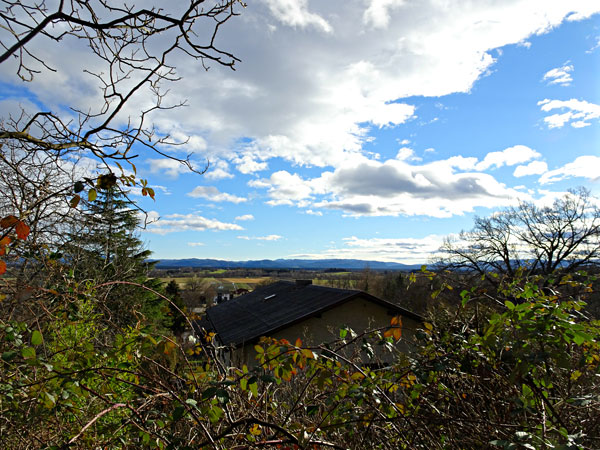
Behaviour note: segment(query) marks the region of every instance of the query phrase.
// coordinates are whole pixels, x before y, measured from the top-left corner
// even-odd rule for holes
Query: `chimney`
[[[312,279],[297,279],[296,281],[295,279],[296,287],[304,287],[310,285],[312,285]]]

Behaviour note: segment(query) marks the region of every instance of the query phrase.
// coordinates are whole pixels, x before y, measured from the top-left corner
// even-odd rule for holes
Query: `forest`
[[[216,47],[214,35],[245,6],[238,1],[227,0],[207,9],[202,1],[191,0],[178,18],[161,10],[112,5],[108,2],[61,2],[54,12],[43,3],[13,2],[0,13],[12,40],[4,42],[0,62],[16,62],[16,77],[27,80],[48,69],[31,43],[39,39],[85,41],[90,53],[109,68],[94,73],[102,90],[101,102],[84,111],[74,110],[64,115],[43,110],[2,118],[0,129],[0,442],[5,449],[132,448],[183,449],[233,449],[268,448],[295,449],[591,449],[600,447],[600,308],[599,289],[600,213],[597,200],[584,188],[573,190],[546,207],[524,202],[475,221],[472,229],[446,242],[430,265],[412,273],[365,271],[355,276],[323,274],[323,284],[360,289],[420,313],[426,319],[414,333],[416,352],[400,353],[395,344],[404,338],[402,323],[395,316],[386,327],[362,332],[342,327],[328,341],[316,346],[265,337],[256,343],[257,364],[231,368],[223,363],[218,337],[211,333],[181,338],[197,318],[188,311],[179,284],[160,281],[138,232],[147,218],[131,193],[162,200],[146,180],[136,176],[135,153],[145,151],[190,167],[188,160],[163,153],[170,136],[157,136],[144,120],[155,109],[168,109],[162,84],[178,80],[168,58],[172,52],[185,52],[192,60],[234,68],[238,58]],[[141,92],[153,101],[125,126],[115,126],[116,118]],[[198,25],[209,21],[213,33],[196,33]],[[380,350],[392,354],[392,363],[377,359]],[[91,170],[83,163],[90,158],[100,165]],[[168,45],[156,44],[158,36],[170,38]]]

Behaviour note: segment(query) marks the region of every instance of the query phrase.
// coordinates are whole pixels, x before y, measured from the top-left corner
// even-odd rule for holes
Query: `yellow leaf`
[[[295,346],[298,347],[302,347],[302,340],[299,338],[298,337],[295,343]]]

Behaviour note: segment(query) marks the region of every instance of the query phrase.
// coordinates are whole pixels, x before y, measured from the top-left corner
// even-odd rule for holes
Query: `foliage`
[[[179,292],[179,288],[178,284],[175,280],[171,280],[167,285],[165,289],[165,295],[170,299],[169,306],[169,313],[172,322],[170,328],[176,335],[185,330],[186,322],[184,314],[184,305],[183,300]]]
[[[97,292],[67,279],[61,292],[47,292],[37,300],[46,302],[48,315],[28,323],[2,320],[0,328],[1,379],[0,436],[9,448],[79,446],[159,448],[252,448],[256,447],[341,448],[540,448],[579,449],[598,448],[600,401],[600,323],[586,319],[584,299],[539,290],[536,280],[521,279],[502,285],[498,299],[515,298],[516,303],[504,300],[503,306],[486,307],[481,300],[490,294],[476,289],[462,291],[463,307],[454,313],[439,312],[416,333],[417,351],[409,354],[396,353],[394,342],[405,339],[401,321],[395,318],[391,328],[358,334],[343,328],[337,340],[315,347],[305,347],[299,338],[295,343],[265,337],[256,346],[257,364],[237,368],[223,366],[215,336],[210,334],[185,350],[167,335],[152,333],[140,323],[122,329],[111,343],[101,339],[107,323],[93,307]],[[386,349],[394,354],[393,363],[377,363],[375,349]],[[589,283],[582,273],[578,282],[565,278],[564,283]]]

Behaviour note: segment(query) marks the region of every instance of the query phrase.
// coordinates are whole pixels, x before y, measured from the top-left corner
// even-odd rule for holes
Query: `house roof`
[[[207,330],[216,332],[222,344],[236,346],[253,340],[259,337],[271,334],[281,329],[309,318],[358,297],[362,297],[387,309],[392,315],[401,315],[422,322],[423,318],[416,314],[387,301],[383,300],[361,291],[355,290],[340,289],[288,281],[280,281],[255,290],[249,293],[209,308],[206,312],[206,316],[200,321],[196,322],[197,326]]]

